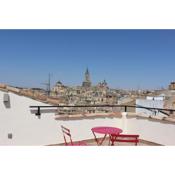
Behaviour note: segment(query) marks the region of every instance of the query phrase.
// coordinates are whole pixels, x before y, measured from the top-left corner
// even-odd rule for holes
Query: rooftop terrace
[[[1,104],[0,102],[1,110],[0,121],[1,127],[0,138],[0,145],[59,145],[64,143],[63,137],[60,126],[63,125],[70,129],[74,142],[82,140],[86,140],[89,145],[95,146],[94,137],[91,129],[95,127],[102,126],[106,126],[119,128],[123,130],[123,134],[135,134],[140,135],[141,142],[139,144],[140,146],[163,145],[175,145],[175,139],[174,135],[175,131],[175,124],[173,116],[162,117],[156,116],[142,116],[141,114],[131,113],[127,111],[130,106],[113,106],[105,105],[109,108],[114,108],[114,113],[109,114],[105,113],[93,114],[94,113],[88,114],[84,113],[83,115],[76,116],[72,115],[62,116],[58,115],[59,109],[65,107],[65,106],[45,106],[46,104],[37,101],[33,99],[10,92],[8,94],[8,99],[4,99],[4,95],[6,92],[0,90]],[[164,109],[150,108],[153,110],[165,111],[169,110],[174,113],[174,110],[170,109]],[[117,112],[115,110],[116,107],[121,107],[121,111]],[[73,108],[78,107],[76,106],[66,106]],[[9,105],[6,105],[6,100],[8,100]],[[86,108],[87,106],[77,106],[79,107]],[[123,143],[120,145],[129,145]],[[92,107],[100,107],[98,106],[89,106]],[[139,106],[131,106],[135,108]],[[100,135],[97,137],[103,137]]]

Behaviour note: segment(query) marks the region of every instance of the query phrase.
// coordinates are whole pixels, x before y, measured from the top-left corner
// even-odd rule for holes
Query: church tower
[[[90,74],[88,68],[87,69],[85,73],[85,79],[82,85],[84,87],[91,87],[91,83],[92,85],[90,78]]]

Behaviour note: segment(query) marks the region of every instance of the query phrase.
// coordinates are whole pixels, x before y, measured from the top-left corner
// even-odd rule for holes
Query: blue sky
[[[82,84],[86,67],[88,67],[90,71],[93,84],[96,84],[104,79],[108,82],[109,86],[115,88],[135,89],[139,88],[150,89],[163,87],[167,87],[171,80],[175,80],[175,30],[0,30],[0,82],[10,84],[15,86],[32,87],[45,87],[40,84],[47,81],[48,73],[52,73],[52,85],[59,80],[63,82],[64,84],[73,86]]]

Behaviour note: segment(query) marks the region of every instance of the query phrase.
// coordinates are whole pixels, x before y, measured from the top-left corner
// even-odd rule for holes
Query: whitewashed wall
[[[141,99],[137,99],[136,101],[136,105],[139,106],[154,108],[164,108],[164,101],[162,100],[149,100]],[[136,108],[136,114],[139,115],[144,115],[148,117],[151,116],[156,116],[154,115],[158,116],[167,117],[167,116],[157,111],[156,112],[156,113],[149,110],[140,108]]]
[[[5,105],[3,101],[3,98],[4,92],[0,91],[0,145],[44,145],[50,143],[55,143],[56,141],[58,129],[58,124],[54,119],[54,115],[52,114],[44,114],[41,119],[38,119],[35,115],[30,112],[29,106],[34,105],[46,105],[42,103],[29,98],[28,98],[11,93],[9,93],[10,99],[10,103],[9,105]],[[8,139],[8,134],[10,133],[14,134],[12,139]]]
[[[132,117],[128,116],[127,119],[127,132],[131,134],[139,134],[141,139],[152,142],[157,143],[163,145],[167,145],[171,146],[171,145],[175,146],[175,139],[174,135],[175,131],[175,123],[158,120],[145,118],[139,117]]]

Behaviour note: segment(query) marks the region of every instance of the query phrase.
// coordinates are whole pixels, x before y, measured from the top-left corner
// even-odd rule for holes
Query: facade
[[[166,90],[162,93],[158,95],[160,96],[147,96],[146,99],[137,99],[136,101],[136,105],[139,106],[154,108],[167,109],[175,109],[175,93],[170,90]],[[174,118],[174,113],[165,111],[157,111],[155,110],[139,109],[140,108],[136,109],[136,113],[140,115],[142,114],[148,117],[156,116],[161,117],[168,118],[166,117],[173,118]]]
[[[151,100],[150,96],[148,99],[137,99],[136,102],[136,106],[144,107],[153,108],[158,108],[163,109],[164,107],[165,102],[164,100],[160,100],[158,97],[157,99],[155,98],[156,99],[152,98]],[[156,117],[154,116],[161,117],[169,117],[166,114],[157,110],[153,110],[141,108],[137,108],[136,110],[136,114],[147,117]]]

